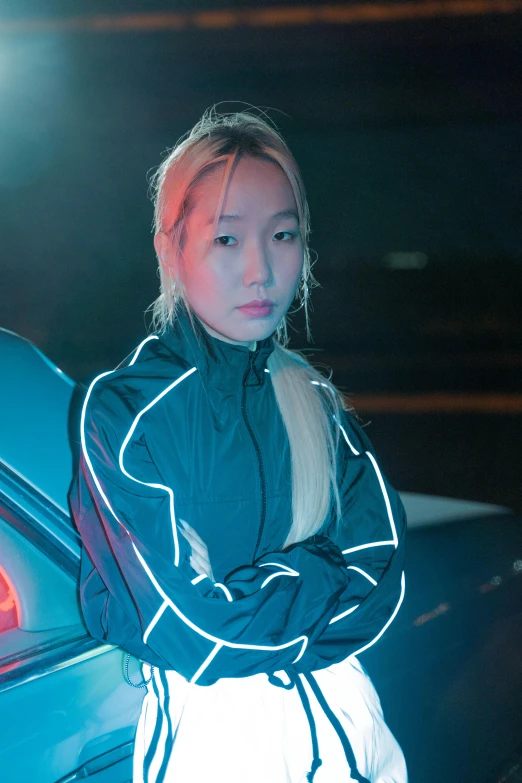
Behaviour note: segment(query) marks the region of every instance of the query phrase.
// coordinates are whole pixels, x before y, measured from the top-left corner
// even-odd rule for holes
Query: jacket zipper
[[[262,537],[266,515],[266,483],[261,451],[259,445],[247,416],[246,407],[246,390],[248,378],[252,370],[255,357],[255,351],[250,351],[247,367],[243,377],[243,385],[241,409],[244,421],[253,442],[257,456],[261,487],[262,506],[261,507],[261,516],[257,539],[253,557],[253,561],[255,561],[258,548]],[[259,384],[249,384],[252,385],[259,385],[263,383],[258,376]]]

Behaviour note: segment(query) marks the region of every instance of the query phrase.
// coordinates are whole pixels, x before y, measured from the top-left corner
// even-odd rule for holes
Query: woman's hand
[[[183,520],[179,520],[184,529],[180,531],[184,536],[192,548],[192,552],[190,560],[191,567],[199,574],[204,574],[210,578],[212,582],[215,582],[209,558],[207,546],[192,527]]]

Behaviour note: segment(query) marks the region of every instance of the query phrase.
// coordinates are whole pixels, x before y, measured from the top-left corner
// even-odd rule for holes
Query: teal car
[[[78,585],[81,542],[68,512],[67,494],[79,448],[79,416],[85,389],[73,382],[29,341],[7,330],[0,329],[0,591],[0,766],[2,783],[131,783],[133,741],[144,692],[138,660],[131,658],[127,672],[122,649],[92,639],[84,626],[79,604]],[[404,750],[412,783],[515,783],[522,768],[522,520],[508,508],[401,491],[409,526],[405,600],[400,612],[382,639],[359,657],[376,685],[388,723]]]
[[[0,392],[0,766],[2,783],[70,783],[86,779],[93,783],[127,783],[132,779],[132,756],[135,729],[145,689],[130,686],[123,675],[124,654],[121,649],[92,640],[84,626],[78,601],[78,583],[81,541],[70,519],[66,497],[72,474],[77,424],[75,414],[82,391],[29,342],[2,328],[0,332],[0,353],[3,377]],[[129,679],[142,682],[137,660],[130,660]]]

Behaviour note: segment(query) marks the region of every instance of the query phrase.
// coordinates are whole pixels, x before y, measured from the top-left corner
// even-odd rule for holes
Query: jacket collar
[[[251,351],[247,346],[232,344],[210,335],[201,323],[200,319],[193,313],[194,323],[197,334],[194,333],[187,310],[183,302],[180,302],[175,321],[157,336],[176,354],[180,355],[197,368],[208,391],[212,390],[227,394],[241,389],[243,382],[248,386],[260,386],[264,384],[266,363],[274,348],[273,335],[257,342],[255,350]],[[247,377],[245,377],[249,362],[251,367]]]

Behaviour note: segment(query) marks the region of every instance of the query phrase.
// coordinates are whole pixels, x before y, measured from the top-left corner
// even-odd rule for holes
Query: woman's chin
[[[207,331],[215,337],[237,343],[242,343],[247,344],[253,341],[261,341],[271,336],[277,328],[280,318],[275,313],[268,317],[255,317],[247,316],[238,312],[239,318],[235,317],[229,321],[217,322],[216,320],[212,326],[204,321],[202,321]]]

